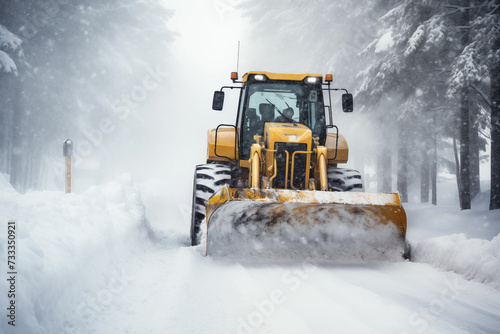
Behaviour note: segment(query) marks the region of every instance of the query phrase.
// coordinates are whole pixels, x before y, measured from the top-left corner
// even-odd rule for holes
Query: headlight
[[[318,83],[320,79],[319,77],[307,77],[305,80],[307,83],[314,84]]]

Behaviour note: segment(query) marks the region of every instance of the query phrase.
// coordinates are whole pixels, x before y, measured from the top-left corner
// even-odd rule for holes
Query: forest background
[[[362,147],[362,153],[353,157],[353,167],[361,169],[368,187],[373,182],[377,191],[388,192],[398,190],[403,201],[409,201],[409,188],[418,184],[421,201],[437,204],[438,174],[456,175],[460,208],[469,210],[473,198],[482,191],[481,179],[489,182],[490,209],[500,209],[500,14],[498,1],[470,0],[422,0],[310,1],[221,0],[205,5],[221,20],[232,20],[226,16],[237,16],[246,23],[242,51],[244,70],[290,71],[334,74],[334,81],[354,94],[357,123],[347,126],[359,134],[352,139],[352,147]],[[74,143],[75,175],[96,184],[118,172],[112,161],[128,155],[136,165],[148,165],[174,174],[188,165],[172,161],[175,150],[159,151],[163,145],[154,142],[175,142],[180,133],[173,128],[184,127],[182,136],[193,137],[185,146],[197,146],[196,152],[204,152],[205,123],[192,127],[193,115],[205,114],[210,105],[196,87],[212,85],[214,89],[227,82],[215,79],[214,72],[228,74],[235,66],[234,62],[197,71],[179,69],[179,58],[222,58],[217,42],[225,35],[214,34],[191,55],[176,55],[175,44],[184,38],[168,26],[176,12],[168,3],[154,0],[97,1],[85,0],[13,1],[0,3],[0,171],[20,193],[34,189],[63,189],[62,141],[70,137]],[[207,20],[195,28],[200,32],[216,23]],[[199,104],[186,110],[182,101],[195,99]],[[162,115],[142,111],[161,106]],[[479,175],[484,164],[490,175]],[[162,131],[171,137],[154,136]],[[193,7],[193,11],[203,12],[203,8]],[[157,160],[158,155],[170,157]]]

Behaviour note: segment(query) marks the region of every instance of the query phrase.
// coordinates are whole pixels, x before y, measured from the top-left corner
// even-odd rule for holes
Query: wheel
[[[191,229],[190,234],[192,246],[199,245],[201,238],[201,223],[205,221],[206,207],[206,202],[211,196],[225,185],[231,183],[231,169],[229,166],[221,164],[204,164],[196,166],[194,178],[192,206]]]
[[[333,191],[352,192],[362,192],[363,188],[362,181],[360,173],[356,170],[340,168],[327,168],[328,185],[329,189]]]
[[[406,241],[405,239],[405,248],[404,252],[403,257],[405,260],[410,260],[411,262],[411,246],[407,239]]]

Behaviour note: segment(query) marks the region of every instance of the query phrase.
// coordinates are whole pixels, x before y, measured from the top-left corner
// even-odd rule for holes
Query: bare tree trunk
[[[460,208],[463,210],[470,209],[470,162],[469,135],[470,121],[468,88],[464,87],[460,93],[460,116],[459,114],[460,123],[459,127],[460,131],[460,167],[459,171],[460,187]],[[470,19],[469,10],[463,10],[461,16],[461,22],[462,26],[468,26]],[[464,48],[469,42],[469,30],[465,29],[462,38],[461,43]]]
[[[385,147],[381,149],[380,154],[377,159],[377,192],[390,193],[392,190],[392,161],[389,147]]]
[[[408,149],[407,142],[406,138],[404,134],[404,124],[400,123],[399,125],[398,144],[398,164],[397,185],[397,189],[399,192],[401,197],[401,201],[405,203],[408,202]]]
[[[13,134],[12,130],[12,126],[14,111],[12,100],[13,96],[13,87],[12,82],[17,79],[10,74],[2,73],[0,76],[0,102],[1,100],[0,109],[0,173],[10,174],[11,159],[12,151],[12,138]]]
[[[365,157],[364,155],[360,155],[356,160],[355,168],[359,171],[362,178],[363,184],[365,184],[365,188],[367,186],[365,176]]]
[[[480,191],[480,165],[479,158],[480,154],[478,125],[477,127],[476,121],[478,116],[478,109],[475,103],[473,107],[471,104],[471,113],[469,138],[470,160],[470,184],[471,198],[473,199]]]
[[[461,185],[460,170],[460,162],[458,152],[456,136],[454,133],[453,138],[453,145],[455,164],[455,171],[457,183],[459,202],[461,203],[462,189]]]
[[[437,205],[437,169],[436,156],[437,155],[433,154],[433,160],[431,166],[430,174],[431,180],[432,205]]]
[[[471,180],[470,171],[470,154],[469,131],[470,124],[469,109],[469,101],[467,92],[462,92],[460,107],[460,181],[461,185],[460,208],[464,210],[471,208],[471,196],[470,198],[471,191],[470,178]]]
[[[436,113],[434,110],[433,119],[433,137],[432,135],[433,141],[433,149],[431,154],[432,156],[430,163],[431,163],[430,171],[431,175],[432,201],[432,205],[437,205],[437,132],[436,117]]]
[[[421,185],[421,202],[425,203],[430,201],[429,200],[429,191],[430,167],[428,155],[428,151],[426,151],[422,153],[421,169],[421,177],[420,181]]]
[[[11,126],[12,132],[12,153],[11,158],[10,181],[12,185],[16,190],[23,191],[25,190],[23,186],[24,180],[24,169],[23,156],[27,153],[23,149],[23,141],[26,139],[24,135],[24,130],[22,126],[23,121],[20,106],[20,85],[19,80],[14,80],[13,83],[14,88],[13,93],[13,101],[14,113]]]
[[[500,209],[500,61],[497,57],[493,62],[493,64],[490,69],[490,88],[491,110],[491,179],[490,202],[490,210]],[[494,49],[498,51],[500,48],[500,36],[497,35],[495,40]]]

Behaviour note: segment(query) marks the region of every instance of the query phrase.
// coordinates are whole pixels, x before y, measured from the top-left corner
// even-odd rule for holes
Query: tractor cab
[[[239,160],[249,160],[250,146],[255,142],[254,135],[262,136],[265,123],[284,123],[283,126],[297,126],[301,124],[312,130],[312,138],[318,138],[320,145],[325,145],[328,127],[333,127],[330,106],[325,106],[323,96],[323,90],[337,90],[330,89],[331,75],[326,75],[326,83],[323,83],[323,76],[315,74],[282,74],[256,71],[246,73],[239,83],[243,83],[241,87],[233,87],[225,86],[214,94],[213,109],[222,111],[224,95],[223,88],[241,88],[236,127],[238,131],[238,144]],[[344,94],[343,99],[344,111],[352,111],[352,94]],[[330,110],[330,120],[327,126],[325,115],[325,110]],[[236,84],[238,76],[234,71],[230,77]],[[323,88],[325,84],[329,88]]]
[[[330,88],[332,74],[327,74],[323,83],[323,76],[318,74],[289,74],[255,71],[251,71],[243,75],[242,81],[238,81],[238,75],[235,71],[231,73],[232,83],[241,83],[241,86],[223,86],[219,91],[215,91],[212,107],[213,110],[222,110],[224,101],[224,89],[241,89],[236,124],[222,124],[209,135],[210,148],[209,152],[210,160],[226,160],[239,161],[242,166],[247,166],[246,162],[250,157],[250,149],[255,140],[255,136],[264,136],[265,123],[282,123],[282,127],[307,127],[312,133],[311,140],[318,139],[317,145],[326,145],[328,128],[336,128],[338,138],[338,129],[333,123],[330,91],[344,90],[346,92],[342,96],[342,104],[344,112],[353,112],[353,96],[344,89]],[[225,143],[233,138],[234,145],[217,144],[218,135],[224,136]],[[324,91],[328,91],[329,105],[325,104],[323,96]],[[232,137],[229,130],[223,127],[233,127]],[[223,155],[217,152],[229,152],[232,150],[231,154]],[[328,123],[325,118],[326,113],[330,114]],[[314,145],[313,141],[309,145]]]
[[[320,144],[324,145],[326,138],[326,128],[321,81],[322,77],[308,76],[301,80],[285,80],[288,78],[277,78],[273,79],[271,75],[250,73],[243,76],[243,87],[241,92],[237,120],[237,126],[240,130],[240,159],[249,160],[250,146],[255,142],[254,135],[263,135],[265,123],[283,123],[283,126],[293,126],[304,125],[311,130],[313,137],[319,137]]]

